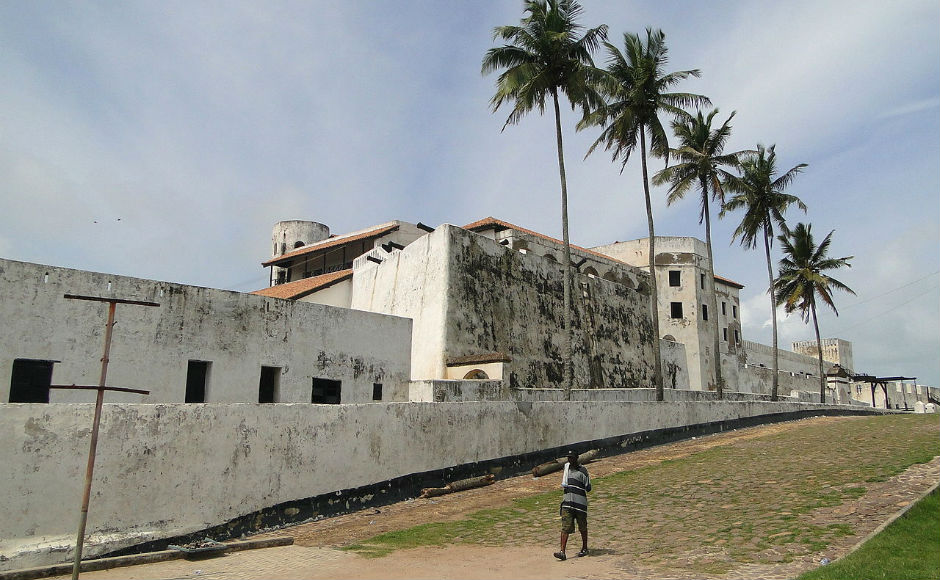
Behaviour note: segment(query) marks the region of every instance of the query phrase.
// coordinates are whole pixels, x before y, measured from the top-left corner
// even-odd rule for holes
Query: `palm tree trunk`
[[[573,383],[572,348],[571,285],[571,264],[568,225],[567,202],[567,191],[563,149],[562,130],[560,122],[560,112],[557,91],[552,89],[556,126],[557,147],[561,187],[563,250],[563,327],[565,334],[562,353],[563,361],[563,377],[565,400],[570,400]]]
[[[825,403],[826,395],[826,377],[824,371],[823,356],[820,335],[818,325],[815,303],[811,303],[811,309],[817,345],[818,359],[818,364],[820,379],[820,403]]]
[[[767,263],[769,279],[769,292],[772,310],[773,353],[772,354],[772,380],[771,401],[778,401],[778,343],[777,328],[776,305],[775,294],[773,286],[774,279],[770,251],[770,244],[767,225],[763,227],[765,252]]]
[[[654,366],[654,378],[656,393],[656,401],[664,401],[659,320],[658,297],[655,263],[655,241],[654,226],[650,193],[649,189],[646,153],[645,130],[640,130],[642,173],[648,221],[649,237],[649,264],[651,297],[650,297],[653,328]]]
[[[714,352],[715,376],[717,395],[719,399],[723,399],[723,389],[724,383],[722,375],[720,351],[720,331],[717,304],[717,295],[715,281],[712,247],[707,182],[703,179],[701,183],[703,198],[703,207],[706,235],[707,257],[709,265],[709,282],[711,289],[710,295],[711,297],[710,304],[712,311],[714,334]]]

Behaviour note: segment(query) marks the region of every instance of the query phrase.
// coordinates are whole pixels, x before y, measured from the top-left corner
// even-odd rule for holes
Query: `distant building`
[[[842,368],[852,372],[855,368],[852,351],[852,346],[851,342],[838,338],[821,339],[823,359],[834,364],[838,364]],[[819,349],[815,340],[792,342],[792,351],[816,358],[818,358]]]

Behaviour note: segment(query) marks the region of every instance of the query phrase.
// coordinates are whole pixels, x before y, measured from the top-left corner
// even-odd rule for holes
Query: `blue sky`
[[[264,287],[271,228],[279,219],[315,219],[339,233],[394,219],[462,225],[490,215],[560,238],[560,203],[553,119],[535,113],[501,132],[508,111],[490,112],[496,75],[482,76],[479,67],[495,26],[519,23],[523,3],[514,1],[310,2],[3,2],[0,9],[0,257],[242,291]],[[844,1],[611,2],[584,0],[583,25],[608,24],[611,41],[622,47],[622,33],[661,27],[670,50],[670,70],[698,68],[703,74],[678,88],[707,95],[724,116],[736,110],[728,151],[775,143],[781,172],[801,162],[809,165],[788,190],[809,205],[808,213],[791,212],[789,222],[809,221],[820,238],[834,228],[832,256],[854,256],[851,269],[836,276],[858,293],[836,297],[841,316],[821,312],[821,333],[853,341],[857,372],[918,377],[921,383],[940,386],[940,4],[932,0]],[[574,132],[577,116],[563,110],[572,242],[586,247],[646,236],[646,217],[637,158],[621,171],[602,150],[583,160],[597,131]],[[764,254],[729,243],[738,215],[713,224],[717,273],[747,286],[741,291],[744,339],[771,343]],[[695,196],[667,208],[662,189],[653,189],[656,234],[704,237]],[[780,344],[812,338],[812,329],[796,315],[781,318]]]

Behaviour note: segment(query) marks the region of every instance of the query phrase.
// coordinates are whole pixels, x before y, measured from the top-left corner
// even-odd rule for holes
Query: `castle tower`
[[[314,221],[296,220],[286,220],[275,223],[272,233],[272,252],[271,257],[275,258],[309,244],[321,241],[330,237],[330,231],[328,226]],[[282,268],[273,267],[271,286],[282,283],[286,270]]]

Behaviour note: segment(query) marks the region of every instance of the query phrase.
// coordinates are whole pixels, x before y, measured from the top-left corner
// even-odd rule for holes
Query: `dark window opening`
[[[708,320],[708,312],[707,305],[702,304],[702,319],[704,320]]]
[[[373,386],[372,401],[381,401],[383,397],[383,385],[380,383],[374,383]]]
[[[671,270],[669,272],[669,287],[679,287],[681,284],[681,271]]]
[[[49,390],[51,383],[54,361],[22,359],[15,359],[13,364],[9,396],[9,403],[49,403]]]
[[[279,397],[279,380],[282,368],[278,367],[262,366],[260,375],[258,401],[260,403],[274,403],[278,401]]]
[[[735,344],[740,343],[740,337],[739,332],[740,331],[736,330],[734,332],[735,340]]]
[[[312,395],[311,402],[315,404],[339,404],[341,397],[341,381],[335,380],[317,378],[313,378],[312,383]]]
[[[191,360],[188,363],[185,398],[185,403],[205,403],[210,370],[211,362]]]
[[[671,302],[671,318],[683,318],[683,310],[681,302]]]
[[[733,318],[737,319],[737,307],[734,305],[732,305],[732,314]]]
[[[487,374],[483,370],[479,369],[474,369],[467,373],[464,377],[465,380],[488,380],[489,378]]]
[[[722,315],[725,316],[727,315],[726,308],[726,302],[722,301],[721,305]]]
[[[294,243],[294,249],[296,249],[304,246],[305,245],[303,241],[298,241]]]
[[[705,274],[700,274],[700,283],[701,289],[705,290],[705,281],[706,279]]]
[[[723,328],[723,340],[726,342],[728,342],[728,330],[727,328]]]

